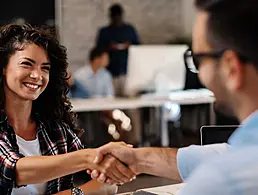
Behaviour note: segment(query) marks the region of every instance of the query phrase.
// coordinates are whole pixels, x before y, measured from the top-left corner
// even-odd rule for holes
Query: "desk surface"
[[[152,193],[160,195],[176,195],[177,191],[185,184],[183,183],[179,184],[178,184],[163,186],[157,187],[144,189],[140,189],[143,191]],[[133,194],[132,192],[128,192],[128,193],[117,194],[120,195],[128,195]]]
[[[211,92],[207,90],[192,90],[176,92],[171,93],[165,96],[159,96],[154,94],[150,94],[137,98],[108,98],[86,99],[73,99],[71,100],[73,107],[73,111],[78,112],[99,111],[103,110],[122,109],[133,109],[147,107],[157,107],[162,106],[169,102],[177,103],[182,105],[203,104],[208,104],[213,103],[215,99]]]

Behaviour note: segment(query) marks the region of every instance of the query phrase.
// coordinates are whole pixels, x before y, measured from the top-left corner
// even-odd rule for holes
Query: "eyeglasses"
[[[197,53],[193,53],[191,49],[187,49],[184,54],[184,61],[186,68],[190,70],[190,71],[194,73],[198,73],[199,71],[199,67],[201,58],[205,57],[216,58],[220,58],[226,50],[226,49],[218,51],[209,52]]]

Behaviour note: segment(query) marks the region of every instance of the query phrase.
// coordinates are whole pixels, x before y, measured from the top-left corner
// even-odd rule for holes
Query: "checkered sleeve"
[[[17,161],[23,157],[25,157],[21,154],[20,154],[13,149],[10,142],[5,134],[1,132],[0,135],[0,186],[8,186],[17,187],[16,182],[16,165]]]

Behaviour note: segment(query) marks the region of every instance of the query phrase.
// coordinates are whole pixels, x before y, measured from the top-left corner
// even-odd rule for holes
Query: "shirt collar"
[[[249,146],[258,145],[258,122],[257,124],[258,118],[258,110],[257,110],[248,117],[244,122],[232,135],[229,139],[228,141],[230,145],[239,146]]]
[[[87,67],[88,71],[87,71],[90,77],[94,77],[98,75],[99,73],[100,75],[100,72],[104,69],[102,68],[98,69],[98,70],[95,75],[94,73],[91,65],[88,65]]]

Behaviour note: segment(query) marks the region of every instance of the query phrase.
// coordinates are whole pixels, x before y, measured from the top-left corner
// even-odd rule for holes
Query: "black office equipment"
[[[233,125],[219,126],[213,125],[215,126],[202,126],[200,130],[200,137],[201,145],[212,144],[219,143],[223,143],[227,142],[228,139],[236,129],[236,128],[240,127],[237,125]]]

